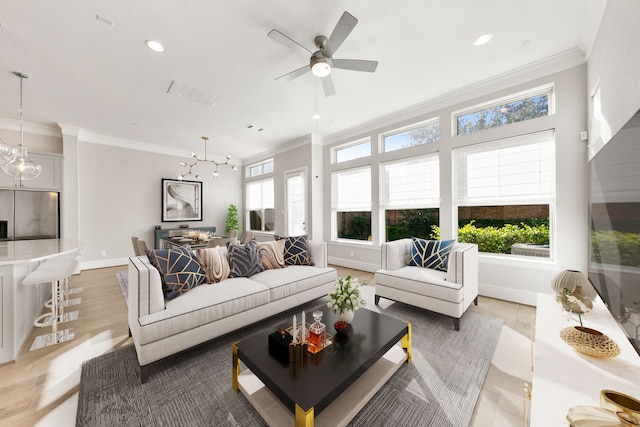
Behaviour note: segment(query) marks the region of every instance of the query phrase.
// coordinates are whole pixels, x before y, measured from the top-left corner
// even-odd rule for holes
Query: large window
[[[274,182],[273,178],[268,178],[247,183],[247,200],[246,207],[247,221],[250,230],[259,231],[274,231],[275,210],[274,209]]]
[[[547,88],[540,91],[532,92],[513,98],[499,101],[454,114],[456,126],[456,134],[461,135],[468,134],[491,128],[498,127],[513,123],[550,115],[551,88]]]
[[[455,198],[459,219],[458,240],[478,244],[481,252],[537,256],[549,256],[550,234],[550,215],[555,197],[555,146],[553,130],[454,149]]]
[[[439,121],[436,119],[406,128],[390,132],[387,134],[383,135],[383,143],[384,151],[388,152],[437,141],[440,139],[440,134]]]
[[[338,239],[371,240],[371,169],[367,167],[336,172],[332,173],[332,209],[335,221],[334,228]]]
[[[407,237],[414,237],[431,238],[432,226],[439,226],[439,159],[437,153],[428,156],[395,162],[382,165],[383,189],[381,196],[381,206],[385,214],[385,241],[395,240]]]

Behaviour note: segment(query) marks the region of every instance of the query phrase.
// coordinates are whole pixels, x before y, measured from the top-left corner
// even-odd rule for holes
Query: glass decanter
[[[314,319],[314,323],[310,326],[309,331],[309,344],[310,350],[314,353],[319,351],[323,349],[326,336],[326,326],[322,322],[323,311],[317,310],[312,313]]]

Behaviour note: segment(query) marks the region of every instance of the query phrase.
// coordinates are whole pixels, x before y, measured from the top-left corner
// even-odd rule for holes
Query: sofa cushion
[[[455,240],[448,240],[444,241],[440,240],[427,240],[413,237],[410,258],[408,264],[410,266],[417,266],[447,272],[448,257],[455,242]]]
[[[183,246],[178,248],[154,250],[148,251],[147,255],[150,261],[158,270],[161,276],[166,299],[170,300],[185,293],[191,289],[206,282],[206,274],[198,262],[197,258],[189,246]]]
[[[231,270],[229,277],[249,277],[264,270],[258,252],[257,243],[254,239],[245,244],[241,244],[230,242],[227,243],[227,248],[229,256],[229,262]]]
[[[205,271],[207,279],[207,283],[217,283],[229,277],[230,273],[230,265],[229,265],[227,248],[224,246],[217,246],[219,247],[196,249],[195,253],[201,265]]]
[[[462,301],[464,296],[462,285],[454,282],[445,281],[447,273],[431,269],[413,266],[406,266],[397,270],[378,270],[375,274],[375,283],[388,287],[398,289],[415,294],[422,295],[450,302],[458,303]]]
[[[249,278],[239,277],[241,278],[229,278],[216,284],[199,286],[183,296],[167,302],[166,309],[146,316],[141,316],[139,320],[141,326],[139,343],[146,344],[205,325],[235,314],[252,309],[269,302],[269,289],[263,285]]]
[[[301,266],[288,266],[282,269],[278,269],[266,270],[250,278],[264,285],[270,289],[270,300],[273,301],[328,283],[335,282],[337,274],[335,269],[329,267],[323,268],[319,267]]]
[[[275,236],[275,240],[284,240],[285,244],[284,249],[284,259],[285,265],[313,265],[311,262],[308,247],[308,235],[303,235],[299,236],[293,236],[287,237]]]
[[[266,269],[277,269],[285,267],[284,258],[284,248],[285,244],[284,240],[275,240],[277,241],[258,242],[258,250],[260,257],[262,266]]]

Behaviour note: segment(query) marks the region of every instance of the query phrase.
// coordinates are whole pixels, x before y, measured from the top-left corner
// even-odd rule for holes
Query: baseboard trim
[[[348,268],[351,268],[374,273],[380,269],[380,265],[358,261],[342,258],[328,256],[328,263],[330,264]]]
[[[479,285],[479,293],[480,295],[503,300],[527,305],[536,307],[537,303],[537,292],[528,291],[519,289],[514,289],[501,286],[484,283],[480,282]]]
[[[81,266],[82,270],[86,270],[119,266],[126,266],[128,263],[129,257],[123,258],[116,258],[101,260],[96,260],[81,262]]]

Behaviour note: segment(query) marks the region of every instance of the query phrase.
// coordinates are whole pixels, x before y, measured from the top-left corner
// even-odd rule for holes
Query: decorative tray
[[[318,349],[308,343],[307,350],[309,353],[316,354],[321,351],[332,345],[334,338],[332,334],[325,332],[325,340],[323,344],[322,348]],[[292,336],[292,332],[293,326],[286,328],[285,330],[288,334]],[[297,322],[297,331],[301,331],[302,322]],[[305,330],[309,332],[310,324],[307,322],[305,322],[306,326]]]

